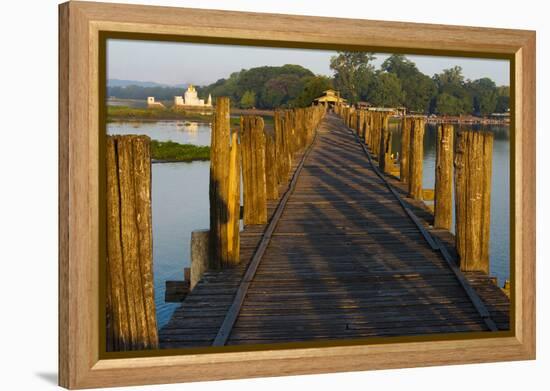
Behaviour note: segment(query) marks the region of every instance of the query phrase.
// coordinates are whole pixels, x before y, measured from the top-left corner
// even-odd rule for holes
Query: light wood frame
[[[59,56],[59,317],[59,384],[68,388],[133,385],[283,375],[306,374],[419,366],[531,359],[535,357],[535,32],[531,31],[282,15],[82,2],[70,2],[60,5]],[[511,228],[513,264],[511,268],[513,313],[512,331],[508,337],[372,344],[251,351],[237,351],[169,356],[101,359],[99,349],[99,243],[100,239],[99,198],[99,155],[98,44],[100,31],[128,32],[196,37],[215,40],[237,39],[292,46],[351,46],[370,48],[374,51],[395,51],[436,54],[443,50],[456,55],[511,58],[513,90],[511,156],[513,160],[513,192],[512,218],[516,222]]]

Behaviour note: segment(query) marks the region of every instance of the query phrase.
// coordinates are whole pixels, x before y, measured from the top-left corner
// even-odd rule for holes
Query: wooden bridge
[[[246,225],[240,235],[240,264],[217,271],[207,271],[159,333],[160,348],[170,348],[271,343],[480,331],[509,330],[509,299],[484,272],[464,272],[459,269],[454,237],[446,230],[432,228],[433,214],[422,201],[410,199],[404,184],[394,177],[381,172],[363,141],[335,114],[327,114],[321,122],[309,147],[295,156],[288,181],[280,184],[278,193],[282,196],[267,203],[267,224]]]

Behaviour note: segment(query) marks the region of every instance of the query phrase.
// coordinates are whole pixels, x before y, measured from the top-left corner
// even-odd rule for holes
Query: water
[[[490,275],[497,277],[500,286],[509,278],[510,272],[510,154],[509,127],[504,125],[468,125],[467,129],[492,131],[495,135],[493,149],[491,205],[490,245]],[[425,132],[424,145],[423,187],[433,189],[435,181],[436,134],[437,126],[432,124],[427,124]],[[401,146],[400,123],[392,122],[390,126],[392,133],[392,151],[400,151]],[[455,216],[453,211],[453,234]]]
[[[112,122],[108,123],[108,134],[117,134],[121,135],[128,134],[137,134],[146,135],[158,141],[173,141],[182,144],[191,144],[203,146],[210,145],[211,128],[209,123],[181,120],[173,121],[162,121],[140,122],[136,121],[120,122]]]
[[[209,161],[198,161],[189,163],[165,163],[152,165],[152,198],[153,234],[154,284],[158,326],[162,327],[170,318],[174,310],[178,307],[179,303],[164,303],[165,280],[184,280],[183,269],[190,266],[190,239],[192,230],[209,229]]]
[[[165,280],[183,280],[183,268],[190,266],[190,237],[193,230],[209,228],[209,204],[208,193],[209,161],[203,162],[152,164],[152,175],[153,242],[155,298],[159,328],[166,324],[179,304],[164,302]],[[508,127],[493,127],[489,129],[496,132],[493,155],[493,177],[491,199],[491,239],[490,248],[491,274],[497,276],[500,283],[509,278],[509,185],[509,150]],[[159,122],[116,122],[108,123],[108,134],[145,134],[156,140],[205,145],[210,145],[210,124],[184,121],[161,121]],[[424,149],[424,188],[434,188],[435,144],[436,126],[427,125]],[[400,147],[399,125],[391,124],[394,133],[392,150],[399,151]]]

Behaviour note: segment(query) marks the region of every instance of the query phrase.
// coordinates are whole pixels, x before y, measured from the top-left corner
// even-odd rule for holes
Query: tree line
[[[376,106],[389,107],[403,106],[413,112],[449,115],[471,114],[484,115],[496,112],[505,112],[509,107],[509,86],[497,86],[489,77],[476,80],[465,80],[460,67],[456,66],[429,77],[418,70],[415,63],[400,54],[394,54],[387,58],[377,70],[373,64],[375,54],[366,52],[340,52],[330,59],[330,68],[335,72],[332,78],[316,74],[299,65],[269,66],[257,67],[232,73],[227,79],[220,79],[208,86],[197,86],[198,96],[228,96],[235,105],[241,108],[251,108],[270,109],[280,107],[307,107],[328,88],[338,89],[343,97],[353,104],[364,101]],[[172,100],[174,96],[182,96],[184,91],[180,88],[127,86],[128,87],[108,87],[107,95],[125,99],[145,99],[149,96],[154,96],[158,100]]]
[[[452,67],[430,77],[419,71],[416,64],[401,54],[393,54],[382,63],[381,68],[377,70],[372,63],[375,58],[374,53],[360,52],[339,52],[337,56],[332,56],[330,66],[334,73],[334,85],[350,103],[365,101],[377,106],[390,107],[402,106],[413,112],[448,115],[472,114],[485,115],[495,112],[505,113],[509,107],[509,86],[497,86],[494,81],[489,78],[483,78],[475,80],[466,80],[462,73],[462,68],[458,66]]]

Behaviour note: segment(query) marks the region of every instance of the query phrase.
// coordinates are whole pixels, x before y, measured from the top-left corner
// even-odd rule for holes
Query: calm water
[[[146,135],[158,141],[172,141],[183,144],[191,144],[205,146],[210,144],[210,135],[211,131],[209,123],[197,122],[191,121],[180,120],[176,121],[140,122],[137,121],[121,122],[112,122],[108,124],[108,134],[141,134]]]
[[[155,290],[155,300],[159,327],[163,326],[170,318],[178,303],[164,303],[165,280],[184,280],[183,269],[190,266],[190,237],[193,230],[209,228],[209,161],[185,163],[165,163],[152,165],[152,202],[153,224],[153,247]]]
[[[470,125],[467,127],[476,130],[481,129],[491,131],[495,134],[493,149],[491,203],[490,252],[490,274],[497,277],[500,287],[509,278],[510,262],[510,171],[509,126],[493,125],[488,126]],[[428,124],[425,131],[424,146],[423,187],[433,189],[435,181],[436,125]],[[401,147],[400,138],[400,124],[391,122],[392,136],[392,151],[399,151]],[[453,226],[454,224],[454,210],[453,212]],[[454,225],[452,231],[454,232]]]
[[[192,230],[207,229],[209,225],[209,209],[208,190],[209,162],[193,162],[191,163],[173,163],[153,164],[152,169],[153,246],[154,264],[155,298],[159,328],[167,323],[178,304],[164,303],[165,280],[183,280],[183,268],[190,265],[190,238]],[[509,278],[509,147],[507,127],[490,127],[496,134],[493,156],[493,178],[491,198],[491,274],[497,276],[500,283]],[[156,140],[205,145],[210,145],[210,124],[184,121],[161,121],[159,122],[114,122],[108,124],[108,134],[145,134]],[[424,188],[434,188],[435,140],[435,126],[427,126],[424,150]],[[392,123],[394,150],[398,151],[400,147],[399,125]]]

